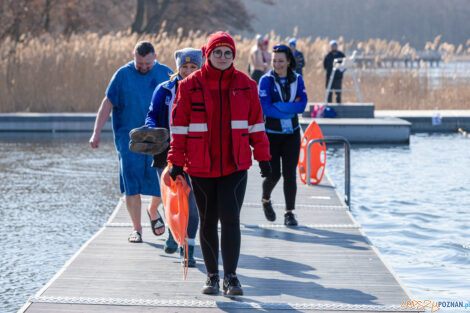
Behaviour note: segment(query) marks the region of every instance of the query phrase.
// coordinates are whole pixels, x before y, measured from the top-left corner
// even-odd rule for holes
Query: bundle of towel
[[[156,155],[161,153],[166,150],[169,146],[169,131],[165,128],[154,128],[146,126],[143,126],[138,128],[133,129],[129,132],[130,138],[129,146],[130,150],[137,153],[141,153],[151,155]]]

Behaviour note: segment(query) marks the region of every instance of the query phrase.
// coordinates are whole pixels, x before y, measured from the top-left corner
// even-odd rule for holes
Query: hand
[[[262,177],[264,178],[269,177],[271,176],[272,172],[271,166],[269,161],[260,161],[259,164],[261,176]]]
[[[299,96],[295,98],[294,102],[299,102],[301,99],[301,97]]]
[[[184,179],[184,173],[183,168],[182,166],[172,165],[170,169],[169,170],[169,174],[171,178],[175,181],[176,181],[177,176],[181,175]]]
[[[155,166],[159,168],[165,168],[167,165],[167,158],[169,150],[169,148],[166,149],[166,150],[159,154],[153,156],[153,162],[154,162],[153,166]]]
[[[100,134],[94,132],[89,141],[90,147],[93,149],[95,149],[99,147],[100,139]]]

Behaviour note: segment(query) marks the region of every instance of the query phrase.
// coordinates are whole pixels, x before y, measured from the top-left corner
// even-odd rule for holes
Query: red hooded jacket
[[[228,175],[238,170],[247,170],[252,164],[252,153],[250,144],[253,148],[254,158],[258,161],[270,161],[269,142],[264,127],[263,113],[258,96],[256,83],[243,73],[234,69],[233,64],[229,69],[222,71],[215,69],[207,60],[201,69],[195,72],[179,83],[175,104],[172,112],[171,129],[172,139],[168,159],[172,164],[183,166],[186,172],[193,176],[200,177],[218,177]]]

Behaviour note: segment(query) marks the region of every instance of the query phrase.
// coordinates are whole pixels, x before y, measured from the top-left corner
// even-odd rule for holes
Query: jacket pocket
[[[198,171],[205,170],[209,171],[210,167],[210,160],[208,148],[207,133],[207,132],[201,134],[192,134],[187,136],[187,165],[189,169],[197,169]]]
[[[249,113],[249,109],[251,104],[252,98],[251,99],[252,93],[252,89],[250,88],[245,89],[239,88],[234,88],[230,94],[230,99],[231,105],[235,105],[237,109],[237,116],[242,117],[247,117]]]
[[[192,88],[194,89],[190,89],[190,97],[192,105],[200,105],[204,106],[204,97],[202,88]]]
[[[252,153],[249,142],[249,133],[244,133],[239,136],[238,155],[238,165],[243,168],[251,166],[252,158]]]

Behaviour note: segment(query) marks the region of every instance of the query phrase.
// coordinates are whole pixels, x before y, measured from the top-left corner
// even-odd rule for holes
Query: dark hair
[[[150,42],[146,41],[141,41],[137,43],[134,49],[134,54],[139,54],[139,55],[144,57],[150,53],[153,55],[155,54],[155,50],[153,46]]]
[[[275,45],[273,48],[273,52],[276,53],[283,53],[287,56],[286,57],[289,62],[289,64],[288,68],[292,70],[295,70],[296,68],[296,63],[295,58],[291,50],[287,45],[283,44],[278,44],[280,45]]]

